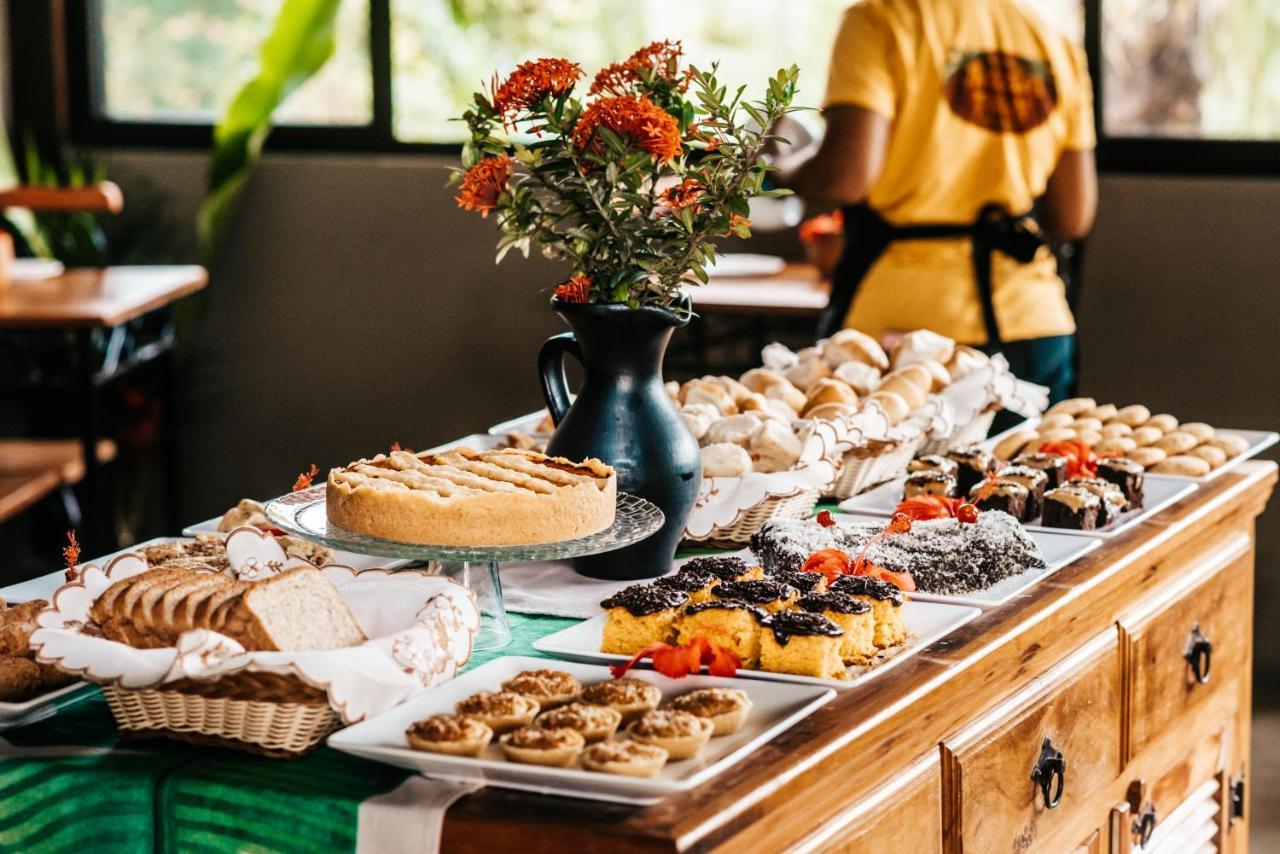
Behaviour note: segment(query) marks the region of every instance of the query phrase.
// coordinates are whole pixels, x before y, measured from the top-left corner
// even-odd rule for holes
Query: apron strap
[[[832,277],[832,291],[827,305],[820,315],[817,332],[818,339],[826,338],[842,328],[860,283],[893,239],[893,227],[866,204],[843,207],[843,222],[844,249]]]

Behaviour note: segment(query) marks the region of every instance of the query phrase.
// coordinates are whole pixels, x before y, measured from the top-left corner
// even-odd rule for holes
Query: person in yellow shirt
[[[1084,53],[1021,0],[861,0],[846,11],[836,39],[823,111],[827,129],[820,144],[777,160],[782,180],[811,202],[844,210],[845,250],[833,276],[833,298],[821,322],[823,335],[847,325],[878,336],[928,327],[963,343],[1003,352],[1018,376],[1049,386],[1054,400],[1067,396],[1073,383],[1075,325],[1045,232],[1056,241],[1082,238],[1091,228],[1096,204],[1092,92]],[[1036,200],[1043,233],[1031,212]]]

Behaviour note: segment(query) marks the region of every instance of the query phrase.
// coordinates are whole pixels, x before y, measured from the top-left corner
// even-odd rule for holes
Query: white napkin
[[[440,850],[443,822],[446,811],[457,799],[482,787],[482,783],[459,783],[428,779],[415,774],[391,791],[364,801],[358,808],[356,854],[399,854],[406,852],[433,854]]]
[[[501,578],[507,611],[583,619],[599,616],[601,601],[626,587],[646,580],[616,581],[603,581],[578,575],[569,561],[550,562],[505,562],[501,564]],[[692,557],[674,561],[671,572],[675,571]],[[750,552],[745,549],[731,554],[752,560]]]

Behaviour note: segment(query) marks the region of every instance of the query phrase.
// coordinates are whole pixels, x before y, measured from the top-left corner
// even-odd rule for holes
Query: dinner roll
[[[749,370],[740,376],[739,383],[752,392],[761,392],[768,386],[783,380],[784,376],[780,372],[767,368],[760,367]]]
[[[981,368],[989,362],[989,357],[981,351],[969,346],[957,344],[951,359],[944,364],[951,376],[953,381],[968,375]]]
[[[738,477],[753,470],[752,459],[745,449],[735,444],[724,443],[709,445],[701,449],[703,477]]]
[[[934,393],[938,392],[946,388],[952,381],[951,376],[947,370],[940,362],[931,359],[927,359],[918,363],[918,365],[911,367],[923,367],[930,373],[932,381],[930,388],[926,390]]]
[[[726,417],[712,424],[705,433],[703,440],[706,445],[729,443],[746,447],[751,436],[760,425],[762,421],[757,415],[746,413]]]
[[[803,392],[807,392],[815,383],[824,378],[831,376],[832,371],[825,361],[818,359],[808,359],[797,363],[786,370],[783,375],[789,381],[797,388]]]
[[[730,395],[735,403],[739,403],[753,392],[738,381],[728,376],[720,376],[705,376],[701,378],[706,381],[716,383],[725,389]]]
[[[912,411],[923,404],[927,396],[925,390],[911,379],[904,376],[891,374],[878,386],[877,391],[893,393],[901,397]]]
[[[664,384],[664,390],[671,400],[678,403],[680,399],[680,384],[674,381],[669,381]]]
[[[858,401],[857,394],[846,384],[836,379],[828,378],[820,381],[811,388],[801,409],[801,415],[805,415],[816,406],[827,403],[836,403],[856,405]]]
[[[788,422],[799,414],[782,400],[767,398],[758,393],[752,393],[747,399],[741,402],[739,409],[744,413],[753,413],[763,417],[777,418]]]
[[[880,389],[867,397],[864,402],[869,404],[874,402],[885,414],[890,424],[896,424],[909,416],[912,408],[902,396],[890,390]]]
[[[850,361],[842,364],[834,370],[833,377],[846,383],[859,395],[865,395],[874,390],[881,380],[881,373],[877,368],[862,362]]]
[[[910,381],[927,394],[931,391],[935,380],[928,368],[923,363],[917,363],[896,370],[890,373],[886,379],[894,377],[902,377]]]
[[[702,410],[703,404],[694,404],[696,405],[683,407],[680,411],[682,417],[695,439],[702,440],[710,426],[720,417],[718,412],[713,409],[711,415]]]
[[[802,448],[801,442],[786,423],[775,420],[763,422],[752,435],[748,445],[748,451],[753,461],[754,470],[762,472],[775,472],[788,470],[798,461]]]
[[[927,359],[934,360],[945,365],[953,356],[956,344],[954,340],[927,329],[920,329],[903,335],[894,345],[892,354],[892,364],[897,368],[919,363]]]
[[[707,403],[716,407],[719,412],[726,415],[737,413],[737,407],[729,393],[720,384],[698,379],[688,381],[682,386],[680,402],[684,404],[699,403]]]
[[[842,329],[820,344],[822,356],[829,366],[834,368],[850,360],[863,362],[878,368],[883,371],[889,367],[889,359],[877,341],[869,335],[854,329]]]
[[[852,404],[844,403],[823,403],[815,406],[805,414],[805,418],[810,419],[834,420],[854,416],[858,411],[858,407]]]

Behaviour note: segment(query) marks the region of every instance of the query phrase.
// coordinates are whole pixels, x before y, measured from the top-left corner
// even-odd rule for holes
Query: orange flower
[[[291,491],[298,492],[310,488],[314,478],[318,472],[317,466],[313,463],[306,472],[300,473],[293,484]]]
[[[68,544],[62,548],[62,554],[66,568],[65,577],[68,582],[75,581],[77,577],[76,567],[78,567],[81,550],[74,530],[68,530],[67,535]]]
[[[499,196],[508,189],[513,169],[513,160],[505,154],[480,160],[464,174],[459,192],[454,198],[460,208],[479,212],[485,217],[496,207]]]
[[[553,293],[554,297],[565,303],[583,304],[589,302],[589,297],[592,280],[584,274],[575,274],[566,282],[556,287]]]
[[[580,151],[591,144],[598,128],[604,127],[629,137],[637,147],[652,154],[659,161],[671,160],[681,152],[682,146],[678,123],[671,115],[644,96],[619,96],[601,99],[591,104],[582,115],[574,130],[574,143]]]
[[[683,77],[679,74],[679,61],[683,54],[682,43],[678,41],[656,41],[636,51],[625,61],[611,64],[601,69],[596,75],[589,90],[590,95],[606,94],[618,96],[635,92],[634,84],[640,81],[642,72],[647,71],[653,75],[670,83],[678,83],[681,91],[687,88],[689,82],[687,76]]]
[[[679,184],[671,187],[662,193],[661,198],[662,203],[672,210],[678,210],[695,205],[702,194],[704,188],[696,179],[686,178]]]
[[[733,236],[744,237],[747,235],[739,234],[738,229],[749,229],[752,224],[750,220],[736,213],[730,213],[728,220],[728,233]]]
[[[584,74],[580,65],[565,59],[543,58],[519,65],[501,84],[494,87],[492,101],[493,110],[507,119],[513,119],[519,112],[535,105],[548,95],[559,95],[568,92]]]

